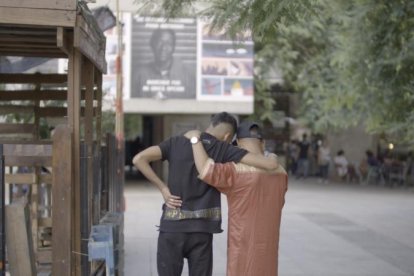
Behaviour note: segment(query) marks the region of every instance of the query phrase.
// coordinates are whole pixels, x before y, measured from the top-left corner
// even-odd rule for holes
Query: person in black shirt
[[[299,150],[298,167],[296,172],[297,174],[297,178],[299,178],[301,174],[302,174],[305,179],[308,175],[309,167],[309,157],[310,143],[307,138],[307,134],[305,133],[301,142],[299,142],[298,147],[299,145]]]
[[[134,157],[133,163],[161,192],[165,202],[160,224],[157,254],[157,267],[159,275],[181,275],[184,258],[188,258],[189,274],[199,276],[212,275],[212,234],[222,232],[221,225],[221,209],[220,194],[217,190],[198,179],[198,174],[194,162],[191,144],[200,141],[189,141],[184,135],[169,138],[158,145],[150,147]],[[226,112],[222,112],[213,116],[209,127],[200,135],[200,140],[209,156],[216,162],[240,162],[270,170],[277,168],[277,163],[274,159],[262,157],[233,146],[229,144],[232,139],[237,128],[237,123],[234,117]],[[169,160],[168,186],[155,174],[149,163],[157,160]]]

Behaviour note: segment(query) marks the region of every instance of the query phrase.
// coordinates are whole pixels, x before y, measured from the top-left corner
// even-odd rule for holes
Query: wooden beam
[[[0,113],[0,115],[2,115],[16,113],[25,113],[23,114],[33,113],[34,111],[34,107],[32,106],[15,106],[3,105],[5,106],[1,106]]]
[[[40,183],[52,184],[52,178],[51,174],[45,174],[37,175],[33,173],[19,173],[17,174],[5,174],[5,183],[14,184],[36,184],[38,177]]]
[[[86,17],[78,13],[77,18],[77,26],[81,28],[87,35],[93,37],[93,42],[94,40],[98,46],[99,44],[101,48],[106,46],[105,40],[106,42],[106,37],[100,29],[96,22],[91,22],[91,19],[94,20],[96,19],[90,17]],[[93,27],[96,26],[96,28]]]
[[[18,174],[6,174],[5,177],[5,182],[11,184],[32,184],[36,183],[36,174],[32,173],[20,173]]]
[[[3,105],[0,110],[0,114],[4,114],[23,113],[27,114],[34,113],[36,109],[38,115],[41,117],[63,117],[67,115],[68,111],[69,110],[65,107],[47,107],[37,108],[37,110],[35,106],[9,106]],[[80,116],[84,116],[85,112],[85,108],[81,106],[80,112]],[[96,112],[96,108],[94,108],[94,115]]]
[[[44,156],[48,157],[52,156],[52,145],[50,144],[41,144],[37,143],[35,144],[5,144],[4,147],[4,155],[7,156]]]
[[[29,215],[27,207],[20,204],[11,204],[6,207],[6,217],[7,221],[6,226],[6,233],[8,253],[8,257],[9,267],[11,275],[25,275],[32,276],[36,275],[36,271],[34,253],[33,249]]]
[[[45,218],[39,218],[38,223],[40,228],[41,227],[52,227],[53,223],[52,222],[52,218],[48,217],[43,217]]]
[[[76,10],[64,10],[42,9],[35,9],[16,7],[2,7],[0,10],[0,24],[34,25],[49,26],[54,26],[71,27],[75,26],[76,20]]]
[[[45,107],[39,109],[39,113],[40,117],[64,117],[67,113],[67,108],[63,107]],[[80,110],[80,116],[85,116],[85,107],[81,107]],[[93,115],[97,114],[96,113],[96,108],[93,108]]]
[[[56,26],[51,26],[49,27],[33,25],[27,26],[27,25],[5,24],[0,24],[0,34],[24,35],[36,34],[34,35],[38,36],[54,36],[56,32]]]
[[[86,33],[83,29],[79,27],[74,27],[74,47],[83,53],[88,59],[92,61],[94,65],[98,68],[99,71],[106,73],[107,67],[105,56],[105,39],[103,42],[95,40]]]
[[[0,101],[18,101],[41,100],[51,100],[58,101],[56,100],[65,101],[67,100],[67,92],[64,90],[43,90],[39,91],[31,90],[9,91],[0,90]]]
[[[49,140],[43,140],[37,141],[22,139],[18,138],[14,139],[5,138],[1,139],[0,140],[0,144],[7,144],[14,145],[12,144],[27,145],[46,145],[51,144],[51,141]]]
[[[63,101],[67,101],[67,90],[43,90],[39,91],[31,90],[10,90],[8,91],[4,90],[0,90],[0,101],[18,101],[41,100],[46,100]],[[81,92],[81,100],[85,100],[85,91],[84,88]],[[94,100],[96,100],[97,94],[95,89],[94,94]]]
[[[67,115],[67,108],[63,107],[46,107],[42,108],[39,108],[38,113],[39,117],[63,117]]]
[[[8,48],[12,49],[27,50],[25,51],[32,49],[43,49],[43,51],[45,51],[60,52],[56,45],[50,44],[31,43],[29,42],[24,43],[8,42],[1,42],[0,44],[0,48],[2,51]]]
[[[5,42],[10,42],[15,43],[19,42],[26,43],[40,43],[55,44],[57,39],[53,36],[51,36],[33,35],[33,33],[28,34],[19,36],[20,35],[5,33],[7,34],[2,34],[0,28],[0,45]]]
[[[68,69],[68,101],[67,99],[68,107],[68,124],[73,133],[72,135],[72,139],[73,183],[74,187],[73,198],[73,202],[74,202],[72,211],[73,216],[72,233],[71,239],[72,243],[73,251],[79,253],[81,252],[81,227],[80,220],[81,216],[80,183],[80,95],[81,85],[82,63],[82,53],[77,49],[73,47],[69,56]],[[73,253],[73,258],[74,262],[72,265],[74,275],[79,276],[81,275],[81,261],[80,254]]]
[[[84,124],[85,142],[87,146],[87,177],[86,175],[87,183],[87,197],[88,219],[88,226],[87,228],[89,234],[90,232],[93,221],[94,208],[93,201],[94,194],[93,193],[93,141],[94,131],[93,127],[94,113],[93,101],[94,95],[94,79],[95,69],[93,63],[89,60],[84,60],[84,73],[82,74],[83,78],[83,84],[86,88],[85,103],[85,117]]]
[[[5,171],[3,151],[3,146],[0,142],[0,275],[5,275],[6,271],[6,242],[5,223],[6,219],[5,214],[5,196],[6,192],[5,179]]]
[[[40,57],[61,58],[65,58],[66,56],[63,52],[43,50],[44,49],[18,49],[6,48],[0,47],[0,54],[4,56],[13,56],[34,57]]]
[[[57,33],[56,46],[63,52],[67,55],[69,55],[70,49],[69,51],[69,46],[70,40],[64,28],[62,27],[58,27],[57,29]]]
[[[52,223],[53,227],[52,244],[52,275],[68,276],[72,275],[72,266],[73,262],[72,253],[72,236],[71,232],[73,212],[73,202],[72,198],[73,188],[73,179],[72,136],[70,128],[66,126],[60,125],[55,128],[53,139],[53,148],[54,148],[52,161],[53,165],[52,206]]]
[[[41,74],[37,73],[35,74],[0,74],[0,83],[13,84],[18,84],[16,83],[24,84],[33,83],[37,83],[39,82],[44,84],[49,83],[63,83],[67,82],[67,75],[65,74]]]
[[[76,10],[76,5],[77,1],[75,0],[2,0],[0,3],[0,7],[32,8],[35,9],[47,9]]]
[[[51,157],[37,156],[6,156],[5,159],[5,165],[8,166],[30,166],[32,167],[37,166],[41,167],[42,166],[50,166],[52,165],[52,161]]]
[[[42,264],[47,263],[49,264],[52,263],[52,249],[48,248],[40,248],[37,253],[37,254],[36,258],[38,262]]]
[[[96,73],[95,78],[96,76],[96,84],[97,88],[96,93],[97,104],[96,111],[96,139],[99,152],[100,150],[102,138],[102,87],[102,75],[99,71],[95,71]]]
[[[5,134],[18,133],[22,134],[25,133],[33,133],[34,127],[34,125],[32,124],[14,124],[4,123],[0,123],[0,133]]]

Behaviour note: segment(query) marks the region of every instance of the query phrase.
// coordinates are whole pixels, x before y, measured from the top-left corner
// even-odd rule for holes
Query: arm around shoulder
[[[264,155],[260,154],[252,153],[248,153],[241,159],[241,163],[252,166],[262,169],[269,170],[275,170],[277,169],[279,165],[277,159],[273,157],[265,157]]]

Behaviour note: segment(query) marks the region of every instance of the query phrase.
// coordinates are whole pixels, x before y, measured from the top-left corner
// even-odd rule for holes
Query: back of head
[[[221,112],[216,114],[211,117],[210,125],[208,129],[208,132],[215,136],[220,140],[232,141],[231,140],[232,138],[237,129],[237,122],[234,116],[226,112]]]
[[[222,113],[218,113],[212,116],[211,121],[211,126],[215,127],[219,125],[220,124],[226,124],[230,127],[232,132],[235,133],[237,129],[237,122],[235,118],[230,114],[226,112],[220,112]]]
[[[263,153],[264,148],[263,137],[261,129],[258,123],[249,121],[243,121],[239,126],[237,130],[237,142],[239,146],[251,152],[256,153]]]

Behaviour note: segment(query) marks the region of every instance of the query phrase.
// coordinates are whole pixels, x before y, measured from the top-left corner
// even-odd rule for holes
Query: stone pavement
[[[279,276],[414,276],[414,190],[405,188],[392,188],[339,183],[319,184],[314,179],[300,180],[291,179],[283,213],[279,255]],[[157,225],[161,214],[161,206],[162,198],[159,192],[146,182],[128,182],[125,193],[127,204],[125,216],[125,275],[148,276],[157,275],[156,264]],[[225,197],[223,197],[223,226],[224,232],[214,236],[214,276],[225,276],[226,254],[227,209]],[[186,266],[182,275],[189,275]]]

